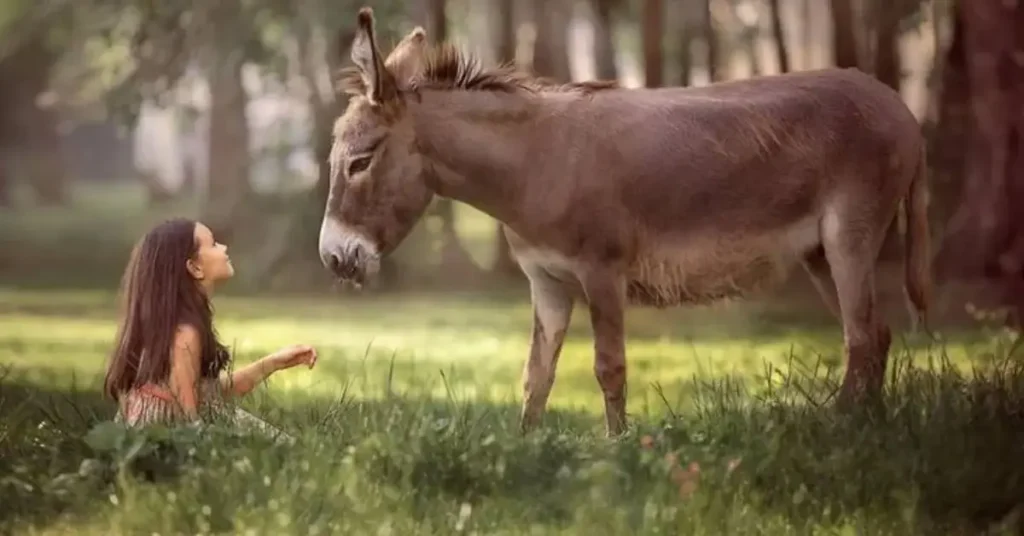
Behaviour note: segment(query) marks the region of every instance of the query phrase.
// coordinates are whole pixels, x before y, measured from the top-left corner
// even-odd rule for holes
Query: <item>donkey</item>
[[[801,264],[842,326],[847,367],[838,401],[844,407],[882,391],[891,337],[889,327],[876,309],[873,272],[883,239],[901,207],[905,216],[905,290],[915,323],[925,321],[931,292],[924,141],[917,121],[897,93],[867,74],[855,70],[829,69],[733,81],[695,88],[626,89],[600,82],[554,85],[507,66],[487,70],[449,43],[428,45],[422,28],[413,29],[385,58],[376,43],[372,9],[362,8],[351,50],[354,67],[345,68],[339,85],[352,97],[336,124],[330,162],[331,185],[319,238],[320,260],[339,279],[360,284],[377,273],[380,260],[402,242],[435,195],[470,204],[502,223],[513,255],[529,281],[533,313],[532,341],[523,372],[522,431],[534,428],[543,415],[575,301],[586,302],[593,331],[595,376],[604,396],[606,434],[620,434],[626,426],[625,309],[630,306],[666,307],[746,297],[780,284],[794,267]]]

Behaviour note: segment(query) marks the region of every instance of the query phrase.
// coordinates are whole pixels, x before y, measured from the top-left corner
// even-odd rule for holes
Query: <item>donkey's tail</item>
[[[916,332],[920,328],[930,335],[931,333],[928,323],[928,314],[931,303],[933,288],[930,253],[930,235],[927,208],[929,200],[928,174],[926,152],[922,146],[919,163],[908,193],[903,203],[906,224],[905,245],[905,295],[911,315],[912,331]]]

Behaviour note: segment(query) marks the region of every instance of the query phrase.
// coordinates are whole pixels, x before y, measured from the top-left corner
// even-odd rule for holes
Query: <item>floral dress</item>
[[[190,422],[169,390],[165,387],[149,384],[133,389],[122,395],[114,421],[134,427],[141,427],[153,424],[184,424]],[[215,378],[202,378],[197,386],[198,412],[202,420],[227,418],[230,423],[247,431],[266,434],[280,441],[290,442],[294,440],[282,431],[239,407],[232,407],[224,397],[219,380]]]

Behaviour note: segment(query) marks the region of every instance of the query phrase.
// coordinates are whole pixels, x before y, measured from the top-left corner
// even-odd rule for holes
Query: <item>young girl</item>
[[[122,281],[122,318],[105,380],[105,394],[118,402],[119,410],[115,420],[135,427],[155,423],[169,424],[200,421],[217,413],[225,413],[238,423],[267,430],[270,426],[242,410],[223,412],[227,397],[245,395],[274,372],[300,365],[314,366],[318,353],[305,344],[286,347],[230,374],[223,374],[230,362],[229,351],[220,342],[213,326],[210,299],[216,285],[232,276],[234,271],[225,246],[216,242],[209,228],[198,222],[181,218],[163,222],[145,235],[135,247]]]

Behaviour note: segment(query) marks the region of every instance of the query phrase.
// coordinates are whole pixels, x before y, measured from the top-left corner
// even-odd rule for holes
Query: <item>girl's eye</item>
[[[348,169],[348,176],[351,177],[358,173],[367,170],[372,160],[372,156],[365,156],[354,159],[350,163]]]

